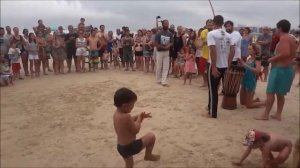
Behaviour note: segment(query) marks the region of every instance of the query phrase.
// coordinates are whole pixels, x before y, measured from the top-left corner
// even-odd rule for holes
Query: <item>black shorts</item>
[[[135,51],[135,56],[143,56],[143,51]]]
[[[101,58],[102,57],[105,50],[106,49],[100,49],[99,52],[99,57]]]
[[[68,49],[66,50],[67,58],[68,59],[73,59],[71,58],[76,59],[76,49]]]
[[[269,66],[269,62],[266,60],[262,60],[261,65],[264,67],[268,67]]]
[[[174,49],[170,49],[169,51],[169,55],[173,60],[177,58],[177,51],[176,53]]]
[[[120,155],[124,158],[128,158],[140,152],[143,148],[143,143],[141,139],[137,139],[139,140],[136,140],[127,145],[119,145],[118,143],[117,148],[117,149]]]

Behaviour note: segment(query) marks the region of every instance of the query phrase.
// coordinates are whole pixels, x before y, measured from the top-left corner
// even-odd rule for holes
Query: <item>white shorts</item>
[[[76,52],[76,56],[88,56],[88,52],[86,48],[82,47],[78,47],[80,48],[77,48]]]
[[[29,54],[28,59],[31,60],[38,60],[39,59],[38,54]]]

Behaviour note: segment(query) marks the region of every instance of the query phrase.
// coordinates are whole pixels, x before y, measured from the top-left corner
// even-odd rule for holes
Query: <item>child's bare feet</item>
[[[156,161],[160,160],[160,155],[155,155],[153,154],[149,156],[145,156],[144,159],[144,160],[149,161]]]

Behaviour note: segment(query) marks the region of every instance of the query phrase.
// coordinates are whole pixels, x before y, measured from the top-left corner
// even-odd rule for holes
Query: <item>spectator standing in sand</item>
[[[99,38],[99,42],[100,46],[99,55],[100,59],[101,69],[103,69],[103,64],[104,66],[102,58],[104,52],[107,47],[108,38],[108,34],[105,31],[105,27],[104,25],[100,25],[99,29],[100,27],[100,29],[96,36]]]
[[[266,92],[267,94],[267,98],[265,111],[259,116],[254,119],[261,120],[269,120],[269,114],[271,110],[274,103],[275,97],[275,93],[277,98],[277,110],[275,115],[271,115],[271,118],[281,121],[282,117],[282,113],[285,101],[285,96],[290,90],[293,81],[294,75],[294,71],[292,65],[293,60],[296,56],[297,47],[295,38],[289,35],[291,25],[288,20],[280,20],[277,24],[277,32],[280,37],[280,40],[276,48],[275,52],[275,56],[271,57],[268,61],[272,64],[272,66],[269,78]]]
[[[251,33],[251,29],[248,27],[243,28],[245,29],[241,29],[243,30],[241,44],[241,56],[244,62],[245,60],[246,62],[247,57],[249,56],[248,51],[248,47],[252,42],[253,40],[251,39],[253,39],[251,34],[249,33]]]
[[[199,72],[200,74],[203,78],[203,83],[201,87],[207,87],[208,83],[207,80],[207,74],[209,54],[209,48],[207,44],[207,36],[209,32],[213,30],[213,20],[209,19],[206,22],[206,24],[205,29],[201,32],[200,36],[201,42],[202,40],[200,47],[202,47],[201,54],[201,56],[199,60],[200,67]]]
[[[169,86],[167,83],[167,79],[169,68],[169,58],[170,60],[169,53],[170,47],[172,47],[174,39],[173,40],[173,35],[169,30],[169,22],[168,20],[164,20],[163,22],[162,20],[163,29],[156,34],[155,40],[155,44],[157,48],[156,67],[156,77],[157,83],[162,84],[162,86]]]
[[[9,45],[13,36],[12,32],[11,31],[11,27],[9,26],[7,26],[5,27],[6,31],[5,37],[9,40]]]
[[[0,53],[3,58],[7,58],[8,57],[7,53],[8,55],[8,51],[10,46],[10,41],[6,35],[5,36],[5,31],[3,27],[0,27],[0,52],[2,53]]]
[[[213,118],[217,118],[218,98],[218,88],[220,80],[224,78],[224,75],[228,67],[232,61],[234,55],[233,54],[234,46],[229,34],[223,30],[222,31],[222,27],[224,22],[223,16],[219,15],[215,16],[213,21],[215,30],[212,31],[208,33],[207,38],[207,44],[209,47],[209,51],[210,55],[209,62],[210,64],[208,72],[209,97],[208,109],[209,109],[208,115],[206,115],[206,117],[210,116]]]
[[[29,33],[28,29],[23,29],[23,39],[24,41],[23,46],[24,46],[22,51],[21,53],[21,57],[24,73],[25,71],[25,76],[29,76],[28,65],[28,51],[27,51],[25,46],[28,44],[29,38]]]
[[[55,62],[55,73],[56,75],[60,73],[60,74],[64,74],[64,60],[66,59],[65,44],[64,39],[61,32],[60,33],[59,31],[54,33],[53,48],[53,58]]]
[[[269,69],[269,64],[268,59],[269,59],[271,55],[270,54],[270,47],[272,38],[270,34],[269,33],[269,28],[267,27],[263,27],[262,30],[263,30],[263,34],[258,37],[257,42],[260,46],[260,53],[262,58],[263,74],[264,76],[263,81],[266,82],[268,77]]]
[[[76,45],[75,47],[76,42],[75,42],[77,37],[78,39],[78,34],[74,32],[74,29],[72,25],[69,25],[68,28],[68,32],[65,37],[66,48],[67,58],[66,60],[68,68],[68,73],[72,72],[71,71],[72,61],[73,58],[76,69],[76,72],[79,72],[78,65],[78,61],[75,59],[79,58],[76,56]]]
[[[126,66],[125,71],[128,71],[129,69],[129,64],[132,69],[132,71],[135,71],[133,64],[133,52],[132,48],[134,45],[134,41],[133,37],[130,36],[130,32],[128,28],[125,31],[125,35],[122,39],[121,41],[123,48],[123,61],[125,62]]]

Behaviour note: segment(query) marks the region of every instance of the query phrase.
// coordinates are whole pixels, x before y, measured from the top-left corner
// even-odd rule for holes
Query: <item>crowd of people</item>
[[[68,33],[64,33],[62,25],[54,32],[39,19],[37,26],[33,27],[33,33],[26,29],[22,31],[23,35],[20,35],[18,27],[14,27],[12,32],[10,26],[0,28],[1,52],[0,60],[1,64],[1,85],[11,85],[15,79],[23,80],[24,76],[33,78],[53,72],[55,75],[71,73],[73,61],[75,66],[75,72],[79,73],[94,72],[98,70],[106,70],[113,67],[125,70],[149,72],[155,73],[156,82],[166,87],[170,86],[167,79],[171,76],[175,78],[183,79],[183,85],[189,80],[190,85],[195,74],[204,79],[201,87],[208,87],[208,95],[207,117],[217,118],[219,88],[223,95],[225,89],[224,82],[229,68],[235,66],[242,67],[244,74],[239,86],[240,94],[240,103],[248,108],[255,108],[265,106],[265,111],[259,116],[254,118],[258,120],[267,120],[276,95],[278,105],[276,114],[270,117],[280,121],[284,103],[284,97],[290,90],[296,71],[300,66],[300,56],[299,33],[294,36],[289,33],[291,25],[288,20],[282,20],[277,23],[275,31],[270,35],[270,28],[266,27],[261,28],[263,32],[254,42],[250,27],[243,28],[238,31],[234,31],[234,23],[229,20],[225,22],[220,14],[211,19],[207,20],[205,26],[197,31],[179,26],[170,25],[168,20],[159,21],[160,17],[156,17],[156,27],[151,29],[140,29],[134,34],[125,26],[116,30],[116,35],[111,31],[106,32],[103,24],[99,28],[85,25],[85,19],[81,18],[79,24],[75,27],[68,25]],[[133,165],[133,160],[127,160],[134,154],[139,152],[142,148],[146,146],[146,160],[156,161],[160,157],[151,154],[154,144],[155,138],[153,134],[148,134],[141,140],[133,142],[130,147],[125,145],[129,143],[128,139],[121,142],[118,147],[119,152],[124,158],[127,165]],[[259,146],[273,138],[279,141],[269,145],[282,146],[275,149],[282,154],[271,163],[264,157],[263,163],[267,166],[279,164],[285,161],[290,153],[291,143],[276,136],[253,130],[248,137],[255,136],[251,143],[256,142],[256,134],[262,137]],[[115,103],[119,113],[129,113],[138,97],[131,91],[125,88],[116,92]],[[262,101],[254,95],[258,79],[264,82],[268,82],[266,101]],[[151,117],[150,114],[143,114],[134,117],[134,121],[140,125],[143,119]],[[253,148],[249,148],[237,165],[241,164]],[[129,148],[135,148],[138,144],[138,149],[130,154]],[[123,129],[120,123],[115,123],[115,127]],[[268,148],[265,153],[269,154],[273,149]],[[122,117],[117,112],[115,118]],[[129,107],[122,104],[131,103]],[[24,75],[20,72],[22,67]],[[65,71],[65,61],[67,66]],[[135,132],[140,131],[136,128]],[[223,84],[220,84],[221,79]]]

